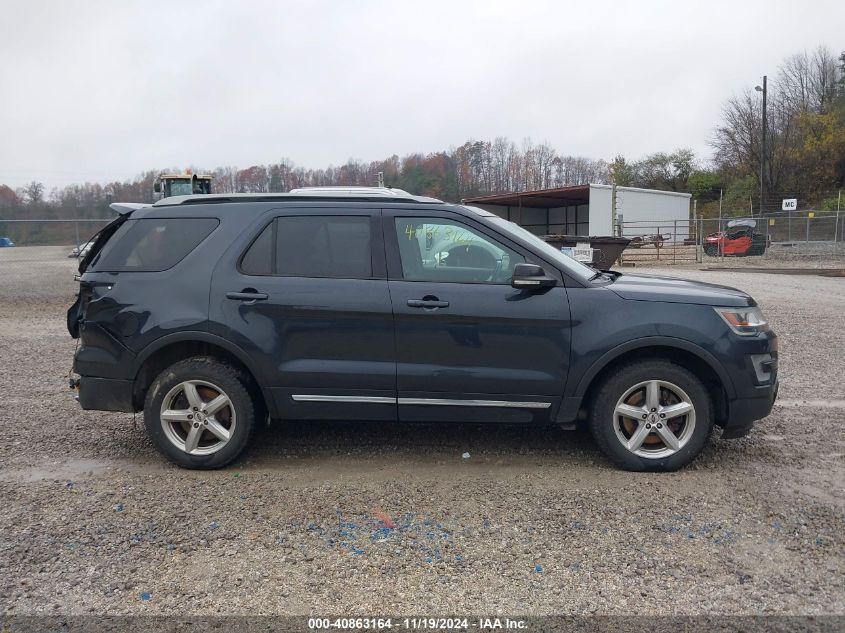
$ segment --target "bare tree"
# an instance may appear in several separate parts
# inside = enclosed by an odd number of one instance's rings
[[[786,107],[793,113],[824,113],[829,109],[835,98],[838,76],[837,57],[828,47],[821,46],[811,53],[805,51],[791,56],[781,65],[777,83],[777,88],[785,102]]]

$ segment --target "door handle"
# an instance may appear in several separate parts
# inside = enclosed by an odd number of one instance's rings
[[[416,300],[418,299],[409,299],[407,302],[408,307],[433,309],[438,308],[444,308],[449,306],[449,302],[445,301],[430,299]]]
[[[245,289],[240,292],[227,292],[226,297],[227,299],[243,301],[247,302],[251,304],[260,301],[267,300],[269,296],[265,293],[260,293],[252,289]]]

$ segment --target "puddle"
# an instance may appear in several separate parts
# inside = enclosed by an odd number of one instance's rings
[[[845,399],[823,400],[776,400],[775,406],[790,407],[806,407],[829,408],[845,408]]]
[[[33,466],[0,470],[0,481],[11,481],[27,483],[56,480],[77,480],[89,477],[96,477],[115,472],[152,473],[166,469],[166,465],[154,463],[122,462],[108,460],[83,458],[79,459],[60,460],[38,464]]]

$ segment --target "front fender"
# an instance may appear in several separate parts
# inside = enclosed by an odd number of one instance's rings
[[[626,353],[639,349],[646,349],[650,347],[669,347],[683,350],[696,356],[704,362],[717,374],[730,400],[736,397],[736,389],[729,375],[719,361],[710,353],[694,343],[680,338],[664,336],[648,336],[630,340],[615,347],[608,351],[596,360],[584,373],[577,384],[574,395],[581,397],[585,395],[593,379],[609,364]]]

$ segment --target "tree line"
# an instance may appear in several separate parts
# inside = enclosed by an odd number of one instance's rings
[[[400,158],[397,154],[380,161],[349,160],[343,165],[309,170],[286,159],[267,165],[256,165],[241,169],[233,167],[218,167],[214,169],[192,168],[195,173],[213,174],[213,191],[217,193],[262,193],[285,192],[298,187],[323,186],[376,185],[381,174],[385,185],[455,202],[467,197],[489,193],[538,189],[580,184],[609,182],[610,175],[608,162],[579,156],[561,155],[547,143],[535,144],[528,138],[519,145],[503,136],[491,141],[469,140],[456,148],[427,154],[415,153]],[[16,190],[0,184],[0,217],[14,218],[19,217],[102,217],[112,200],[154,202],[153,185],[161,172],[181,172],[181,169],[149,170],[131,181],[104,184],[88,183],[67,186],[47,192],[41,183],[33,182]]]
[[[803,207],[830,208],[834,203],[834,192],[845,185],[845,52],[838,57],[824,46],[813,51],[798,53],[784,60],[768,85],[766,153],[762,154],[763,115],[760,94],[752,86],[728,99],[710,140],[714,156],[707,161],[687,148],[655,153],[630,162],[621,154],[609,161],[561,153],[547,143],[534,144],[529,138],[519,144],[503,136],[490,141],[470,139],[458,147],[426,154],[394,155],[379,161],[348,160],[344,165],[315,169],[304,168],[287,159],[267,165],[256,165],[241,169],[233,167],[195,168],[194,172],[213,174],[213,191],[253,193],[284,192],[297,187],[337,185],[376,185],[381,173],[386,185],[450,201],[492,193],[532,190],[590,183],[600,183],[689,192],[699,201],[699,210],[704,216],[716,214],[720,197],[727,214],[779,209],[781,197],[798,197]],[[82,218],[109,217],[108,204],[113,201],[153,202],[153,182],[161,172],[182,170],[150,170],[129,181],[104,184],[87,183],[46,190],[38,181],[17,189],[0,184],[0,218]],[[766,196],[760,198],[760,177]]]

